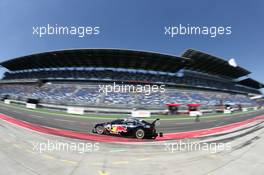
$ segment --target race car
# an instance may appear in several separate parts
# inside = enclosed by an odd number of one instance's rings
[[[143,120],[135,118],[125,118],[123,119],[118,119],[111,122],[101,123],[94,126],[93,132],[99,134],[106,134],[113,135],[128,136],[138,138],[138,139],[149,138],[155,139],[158,135],[155,128],[156,121],[160,120],[158,119],[154,120],[151,124]]]

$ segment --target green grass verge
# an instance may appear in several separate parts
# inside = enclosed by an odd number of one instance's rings
[[[128,115],[122,114],[124,115],[118,114],[87,114],[81,115],[69,114],[65,112],[46,109],[41,108],[35,109],[28,109],[23,106],[25,105],[14,104],[6,105],[8,104],[0,103],[8,107],[30,112],[34,113],[38,113],[47,114],[52,116],[53,115],[64,117],[74,117],[78,118],[97,119],[114,119],[127,117],[130,115]],[[187,115],[175,115],[171,116],[165,115],[153,115],[149,118],[145,118],[145,120],[152,120],[156,118],[159,118],[163,120],[194,120],[194,117],[191,117]],[[200,118],[203,119],[209,119],[221,117],[227,117],[236,115],[241,114],[245,114],[250,113],[253,111],[248,111],[246,112],[236,112],[232,114],[206,114]]]

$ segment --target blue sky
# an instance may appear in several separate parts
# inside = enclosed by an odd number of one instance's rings
[[[72,48],[117,48],[153,51],[176,55],[180,55],[185,49],[192,48],[207,52],[221,57],[226,59],[235,58],[238,64],[253,72],[250,76],[264,83],[263,70],[264,60],[262,52],[264,51],[264,1],[258,0],[254,0],[243,2],[224,0],[219,1],[205,0],[182,1],[170,0],[157,1],[153,0],[93,0],[69,0],[65,1],[61,0],[21,0],[17,1],[11,0],[0,0],[0,61],[2,61],[29,54],[53,50]],[[76,26],[100,26],[101,35],[83,38],[64,36],[52,36],[41,38],[32,35],[32,27],[46,24]],[[164,26],[175,26],[180,24],[187,25],[187,24],[201,26],[232,26],[232,34],[229,36],[223,36],[215,38],[211,38],[207,36],[185,36],[170,38],[164,35]]]

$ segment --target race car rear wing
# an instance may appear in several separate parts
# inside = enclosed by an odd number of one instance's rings
[[[159,120],[161,119],[158,118],[152,122],[152,125],[156,125],[154,124]]]

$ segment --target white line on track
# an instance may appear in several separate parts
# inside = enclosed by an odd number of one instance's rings
[[[116,150],[112,150],[108,151],[111,153],[122,152],[124,152],[128,150],[118,149]]]

